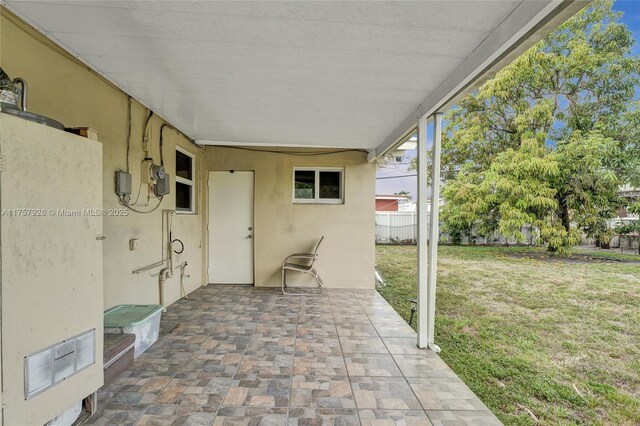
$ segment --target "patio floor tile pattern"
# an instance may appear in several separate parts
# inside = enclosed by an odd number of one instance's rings
[[[425,412],[421,410],[360,410],[359,413],[360,420],[362,425],[371,426],[386,426],[391,425],[414,426],[432,425]]]
[[[317,376],[299,376],[293,376],[292,386],[291,403],[292,407],[336,408],[356,408],[350,384],[348,377],[343,377],[335,376],[331,377]]]
[[[288,422],[287,426],[329,425],[352,426],[360,425],[358,417],[357,410],[353,409],[310,408],[293,407],[289,409]]]
[[[340,340],[340,344],[343,352],[351,354],[390,354],[384,343],[380,337],[342,337]]]
[[[393,376],[403,376],[391,355],[387,354],[352,353],[345,353],[344,357],[347,367],[349,377],[360,376],[380,376],[384,377]]]
[[[358,408],[402,410],[421,409],[420,404],[404,377],[351,377],[350,379],[356,401]]]
[[[246,425],[283,426],[287,426],[288,408],[282,408],[247,407],[227,406],[223,406],[218,410],[217,415],[213,423],[214,426],[232,425],[237,426]]]
[[[112,425],[263,425],[269,426],[334,425],[492,425],[502,424],[434,352],[416,348],[416,334],[375,290],[328,289],[323,295],[284,296],[276,289],[211,285],[197,290],[188,297],[176,302],[162,315],[160,339],[114,382],[98,393],[98,412],[89,420],[89,424]]]

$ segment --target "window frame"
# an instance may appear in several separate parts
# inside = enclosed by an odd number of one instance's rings
[[[345,203],[345,196],[344,192],[345,184],[345,167],[294,167],[292,173],[292,200],[293,204],[320,204],[339,205]],[[320,198],[320,172],[340,172],[340,186],[339,184],[340,198],[335,199],[333,198]],[[296,198],[295,177],[297,171],[314,171],[314,199],[302,198]]]
[[[188,151],[176,145],[175,150],[191,158],[191,173],[192,179],[187,179],[177,175],[177,154],[176,157],[176,163],[174,168],[175,176],[175,192],[176,196],[175,201],[175,208],[176,214],[197,214],[196,209],[197,202],[196,179],[196,156]],[[191,204],[190,209],[178,208],[177,203],[177,185],[178,183],[189,186],[191,191],[191,198],[190,196]]]

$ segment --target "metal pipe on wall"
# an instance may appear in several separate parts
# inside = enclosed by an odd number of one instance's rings
[[[187,261],[183,261],[178,267],[180,270],[180,294],[183,298],[188,300],[188,297],[185,290],[183,280],[186,275],[185,274],[185,269],[188,264],[188,262]]]
[[[166,312],[165,295],[165,287],[167,279],[173,277],[174,265],[174,255],[172,243],[172,227],[173,217],[175,213],[175,210],[168,209],[163,211],[163,216],[166,215],[166,245],[167,255],[166,260],[169,264],[159,272],[159,297],[160,303],[163,307],[163,312]],[[183,269],[185,265],[181,265],[182,270],[180,274],[184,273]],[[182,284],[182,274],[181,276],[181,286]]]
[[[166,258],[168,261],[168,265],[170,272],[168,277],[173,277],[174,267],[174,253],[172,244],[172,227],[173,217],[175,213],[175,210],[168,209],[162,211],[167,215],[166,243],[166,247],[167,253]]]
[[[27,102],[28,88],[27,84],[25,80],[19,77],[18,77],[13,80],[14,85],[15,84],[20,84],[21,86],[21,105],[22,111],[27,111]]]
[[[166,259],[164,259],[162,260],[146,266],[133,271],[132,270],[132,274],[138,274],[140,273],[154,268],[160,266],[168,260]]]

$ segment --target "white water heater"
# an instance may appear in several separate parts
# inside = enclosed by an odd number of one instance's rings
[[[46,424],[85,398],[92,395],[103,383],[102,353],[103,291],[102,216],[88,215],[82,211],[102,208],[102,145],[98,142],[16,117],[0,113],[0,207],[1,317],[1,352],[3,420],[6,425]]]

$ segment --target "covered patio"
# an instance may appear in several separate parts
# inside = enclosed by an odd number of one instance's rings
[[[1,334],[2,424],[44,424],[78,405],[97,424],[490,424],[499,422],[439,357],[435,329],[439,162],[443,112],[584,6],[583,0],[372,2],[37,1],[7,0],[0,3],[1,67],[21,88],[22,99],[10,108],[1,107],[3,184],[12,189],[23,181],[22,191],[2,190],[2,209],[44,212],[42,217],[19,216],[2,218]],[[417,335],[375,290],[374,206],[376,163],[418,132],[418,261]],[[103,382],[104,311],[120,305],[163,305],[161,338],[114,383],[94,395]],[[327,287],[324,295],[283,296],[279,291],[283,258],[314,245],[322,235],[327,238],[317,265]],[[45,354],[79,336],[87,336],[86,367],[54,380],[44,367],[38,392],[26,392],[28,358]],[[58,123],[57,129],[26,118],[31,114]],[[56,214],[70,210],[100,213],[87,216]],[[42,363],[53,372],[53,355]]]
[[[89,421],[93,424],[173,425],[178,424],[344,425],[431,424],[501,424],[498,420],[439,357],[434,351],[416,348],[416,334],[375,290],[328,289],[323,295],[285,296],[275,289],[235,286],[206,286],[170,306],[162,318],[160,339],[115,382],[98,392],[99,410]]]

